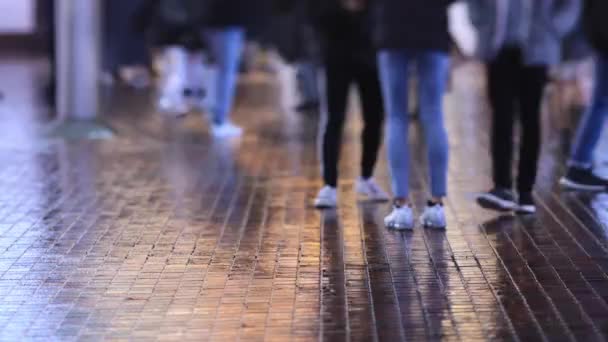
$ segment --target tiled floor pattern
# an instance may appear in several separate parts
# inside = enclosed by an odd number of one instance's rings
[[[419,341],[423,340],[602,341],[608,336],[608,195],[578,195],[560,192],[554,181],[562,171],[563,160],[551,131],[547,135],[537,194],[540,210],[536,217],[499,216],[476,207],[473,194],[490,186],[487,119],[477,65],[463,65],[454,72],[454,84],[446,103],[451,149],[448,208],[449,226],[446,231],[423,230],[405,233],[386,230],[381,223],[389,205],[358,202],[352,188],[357,172],[359,150],[355,114],[347,132],[343,152],[340,210],[320,213],[309,205],[320,184],[315,144],[318,120],[279,110],[280,85],[261,77],[248,78],[241,89],[235,120],[247,127],[247,135],[239,141],[221,142],[210,140],[198,115],[179,121],[166,120],[146,109],[144,94],[118,94],[107,110],[118,135],[114,140],[78,142],[41,140],[36,132],[22,131],[21,127],[36,127],[37,109],[4,104],[0,122],[4,142],[0,146],[0,340],[83,341],[107,340],[212,341]],[[417,212],[423,207],[428,186],[424,153],[418,134],[413,134],[412,186]],[[385,161],[380,162],[377,174],[382,184],[389,185]]]

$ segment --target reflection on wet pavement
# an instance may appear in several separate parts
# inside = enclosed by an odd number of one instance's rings
[[[357,202],[352,187],[358,164],[358,125],[353,122],[345,134],[340,190],[342,206],[336,211],[316,212],[309,204],[320,184],[315,145],[318,120],[280,111],[276,103],[279,85],[269,80],[246,80],[242,86],[235,120],[249,129],[247,135],[237,143],[210,141],[204,122],[194,115],[182,121],[166,120],[148,110],[145,94],[118,92],[106,111],[119,135],[114,140],[83,142],[48,141],[15,127],[38,127],[37,110],[4,104],[0,126],[4,139],[0,150],[0,340],[277,340],[325,341],[514,340],[604,340],[608,333],[608,198],[606,194],[582,195],[561,192],[553,182],[562,173],[563,157],[546,147],[537,196],[540,211],[536,217],[501,216],[478,208],[469,194],[489,187],[488,120],[477,78],[480,67],[466,64],[454,71],[455,86],[448,96],[448,123],[452,155],[449,180],[451,192],[447,203],[449,228],[445,231],[422,230],[404,233],[386,230],[381,223],[388,206]],[[418,212],[423,207],[428,186],[422,145],[413,144],[412,196]],[[382,185],[389,185],[385,161],[381,161],[377,174]]]

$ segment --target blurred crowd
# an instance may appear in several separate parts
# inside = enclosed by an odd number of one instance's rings
[[[479,205],[496,210],[532,214],[536,211],[533,194],[541,143],[541,106],[545,89],[551,81],[579,114],[566,128],[577,127],[567,173],[560,183],[569,189],[585,191],[606,191],[608,182],[594,174],[592,157],[608,112],[608,24],[604,18],[608,12],[607,0],[197,0],[105,0],[104,83],[122,82],[135,87],[148,87],[156,80],[158,111],[171,116],[181,116],[195,108],[208,113],[212,135],[220,139],[240,136],[244,130],[230,120],[239,73],[246,66],[243,57],[248,42],[254,42],[263,51],[272,51],[296,69],[300,99],[295,110],[308,113],[320,112],[323,117],[320,136],[323,185],[314,201],[317,208],[332,208],[338,205],[338,166],[342,132],[346,116],[349,89],[354,85],[359,96],[363,121],[361,175],[356,182],[357,193],[373,201],[388,201],[391,197],[373,178],[379,150],[385,134],[392,185],[393,209],[385,220],[386,226],[397,229],[411,229],[416,225],[409,197],[409,164],[410,78],[416,78],[416,112],[428,152],[430,192],[428,204],[420,219],[422,226],[445,229],[446,221],[443,201],[447,194],[448,140],[443,118],[443,99],[453,58],[467,54],[454,37],[450,14],[453,6],[466,6],[467,19],[476,35],[476,46],[471,56],[486,64],[487,92],[492,117],[491,148],[494,187],[478,196]],[[517,174],[513,175],[515,123],[521,124]],[[593,86],[588,86],[582,74],[591,78]],[[213,83],[208,83],[210,69],[214,71]]]

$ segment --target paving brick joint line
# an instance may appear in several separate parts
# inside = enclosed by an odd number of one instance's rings
[[[381,224],[390,204],[359,202],[352,186],[359,170],[359,124],[353,112],[345,132],[340,169],[340,209],[318,213],[309,203],[321,184],[316,145],[318,119],[277,109],[283,85],[269,76],[246,77],[240,86],[234,120],[248,129],[240,141],[224,142],[210,140],[206,126],[197,114],[171,123],[152,111],[144,94],[119,92],[105,99],[104,110],[119,135],[113,140],[76,142],[44,141],[38,136],[14,128],[39,126],[39,109],[26,106],[23,115],[7,115],[0,128],[6,135],[0,152],[0,341],[416,341],[605,341],[608,337],[608,198],[604,195],[563,193],[555,183],[563,172],[564,158],[558,147],[559,132],[547,131],[535,197],[540,209],[535,217],[502,216],[477,207],[470,194],[489,188],[491,175],[487,150],[489,118],[482,85],[475,81],[482,74],[481,66],[467,62],[454,69],[453,82],[471,87],[455,87],[446,95],[446,120],[451,146],[447,231],[417,229],[405,233],[388,230]],[[426,158],[415,123],[412,128],[412,198],[418,214],[424,206],[428,189]],[[383,150],[376,172],[379,183],[387,188],[390,182]]]

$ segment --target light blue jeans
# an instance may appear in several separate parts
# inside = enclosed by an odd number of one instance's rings
[[[596,59],[595,82],[593,98],[589,108],[582,118],[578,128],[570,163],[572,166],[583,167],[591,167],[593,162],[593,153],[600,139],[605,120],[608,115],[608,57],[598,56]]]
[[[298,83],[302,98],[303,103],[315,102],[319,102],[319,94],[317,78],[318,67],[317,64],[312,61],[299,61],[296,65],[298,76]]]
[[[224,123],[228,120],[233,108],[234,101],[239,73],[239,67],[245,40],[245,29],[240,27],[226,27],[220,28],[208,29],[204,31],[204,35],[217,65],[218,71],[215,87],[216,98],[212,102],[215,108],[212,108],[213,120],[214,124],[220,124]]]
[[[418,87],[420,114],[420,121],[423,131],[427,149],[430,168],[431,196],[438,198],[445,197],[447,192],[448,144],[447,134],[444,126],[443,109],[443,98],[449,73],[449,58],[446,53],[435,51],[381,50],[378,56],[380,75],[387,117],[387,140],[389,163],[392,180],[392,188],[395,198],[406,199],[409,195],[410,152],[409,147],[408,79],[409,64],[415,62],[418,75]]]

